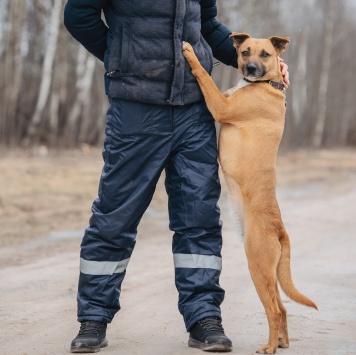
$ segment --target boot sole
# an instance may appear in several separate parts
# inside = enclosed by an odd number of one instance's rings
[[[232,350],[232,345],[230,344],[224,344],[218,343],[208,344],[202,343],[198,341],[191,338],[189,338],[188,342],[188,346],[193,348],[197,348],[208,352],[231,352]]]
[[[108,346],[108,342],[106,338],[105,338],[101,344],[97,346],[93,347],[88,346],[84,345],[76,346],[71,346],[71,353],[93,353],[100,352],[100,349]]]

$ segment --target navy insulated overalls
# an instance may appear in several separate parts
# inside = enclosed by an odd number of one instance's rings
[[[143,214],[149,205],[161,172],[165,169],[166,177],[165,184],[169,199],[170,230],[174,231],[173,242],[173,252],[175,271],[175,280],[179,295],[179,309],[184,317],[187,330],[191,328],[195,322],[207,316],[220,316],[220,305],[224,297],[224,290],[218,285],[221,268],[221,248],[222,244],[219,208],[217,204],[220,193],[218,173],[216,138],[214,122],[203,101],[185,106],[165,106],[139,103],[115,99],[110,99],[110,105],[107,116],[106,135],[103,152],[104,164],[99,189],[99,197],[93,202],[91,219],[82,242],[78,299],[78,321],[93,320],[109,323],[120,308],[119,299],[121,284],[135,244],[137,227]]]

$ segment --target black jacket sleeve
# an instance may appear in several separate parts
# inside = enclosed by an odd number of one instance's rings
[[[233,41],[229,37],[231,31],[223,24],[216,19],[217,11],[216,0],[201,0],[201,32],[204,38],[207,42],[211,48],[213,53],[214,57],[222,62],[227,65],[230,65],[237,68],[237,55],[236,50],[233,46]]]
[[[73,37],[77,40],[91,53],[102,61],[104,60],[104,54],[106,50],[106,40],[108,31],[107,27],[101,19],[101,14],[102,10],[106,5],[108,1],[106,0],[68,0],[64,12],[64,25]]]

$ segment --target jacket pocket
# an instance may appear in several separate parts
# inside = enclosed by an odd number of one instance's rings
[[[108,60],[108,72],[105,74],[111,78],[117,78],[130,75],[129,59],[130,51],[130,40],[131,32],[128,26],[121,27],[117,26],[112,43],[110,47],[110,52]]]
[[[128,27],[124,27],[123,30],[123,34],[121,52],[121,61],[120,65],[122,74],[128,74],[129,72],[129,55],[130,45],[129,47],[130,41],[130,31]]]

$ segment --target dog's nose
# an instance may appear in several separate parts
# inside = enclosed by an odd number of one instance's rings
[[[256,64],[254,63],[249,63],[246,65],[247,73],[250,75],[254,75],[256,72],[258,68]]]

